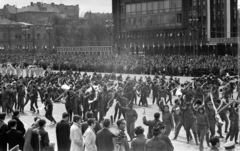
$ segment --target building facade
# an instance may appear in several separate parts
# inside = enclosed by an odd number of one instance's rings
[[[20,22],[15,22],[4,18],[0,18],[0,47],[1,51],[10,52],[17,51],[38,52],[44,52],[44,51],[49,49],[50,47],[53,51],[55,48],[53,42],[51,42],[52,37],[50,37],[54,34],[49,33],[49,32],[46,28],[46,26],[40,26],[42,25],[34,26],[36,25]]]
[[[237,0],[113,0],[112,2],[114,27],[113,32],[114,38],[114,42],[119,51],[130,47],[134,53],[142,52],[146,54],[217,54],[221,55],[226,53],[233,54],[237,54],[237,43],[236,39],[237,27]]]

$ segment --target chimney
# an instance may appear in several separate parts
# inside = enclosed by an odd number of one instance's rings
[[[32,5],[30,6],[33,6],[33,2],[29,3]]]

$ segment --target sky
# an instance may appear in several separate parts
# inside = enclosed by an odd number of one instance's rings
[[[54,2],[52,3],[58,4],[62,3],[66,5],[76,5],[78,4],[80,8],[80,17],[81,15],[81,14],[87,12],[87,11],[96,12],[107,13],[111,13],[112,11],[112,0],[0,0],[0,8],[4,8],[2,7],[6,4],[13,5],[17,5],[18,8],[22,8],[24,6],[28,6],[32,2],[36,3],[37,2],[50,3]]]

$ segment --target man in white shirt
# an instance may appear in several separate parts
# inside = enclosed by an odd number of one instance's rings
[[[85,132],[83,136],[84,139],[85,151],[97,151],[96,140],[96,135],[94,129],[96,125],[96,121],[93,119],[88,119],[88,121],[87,121],[89,126],[88,128]]]

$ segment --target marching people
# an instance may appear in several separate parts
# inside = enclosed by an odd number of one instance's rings
[[[17,102],[18,106],[17,108],[20,112],[24,112],[24,103],[25,93],[25,89],[24,85],[21,84],[19,87],[17,94],[18,94],[18,104]]]
[[[163,105],[165,106],[161,106],[162,113],[163,113],[162,117],[162,121],[166,126],[166,128],[165,135],[168,136],[170,135],[171,130],[174,130],[173,117],[169,110],[169,106],[167,105]]]
[[[56,135],[57,141],[58,151],[69,151],[70,149],[71,142],[70,137],[70,127],[71,129],[69,122],[69,114],[65,112],[62,115],[62,119],[61,121],[57,123],[56,128]]]
[[[55,125],[57,123],[54,118],[52,114],[53,110],[53,104],[48,93],[45,93],[44,96],[44,102],[46,111],[45,116],[50,122],[51,120],[51,125],[54,124]]]
[[[127,108],[122,106],[121,105],[118,101],[118,103],[121,109],[125,110],[125,116],[127,127],[127,132],[129,136],[131,141],[132,141],[132,140],[134,137],[134,133],[135,123],[138,117],[138,115],[135,109],[133,109],[133,104],[130,102],[127,106]]]
[[[33,112],[37,112],[35,111],[37,110],[38,115],[39,114],[38,103],[37,105],[38,93],[36,87],[36,85],[33,85],[30,93],[30,98],[31,104],[30,105]],[[36,109],[34,107],[33,105],[35,105]]]

